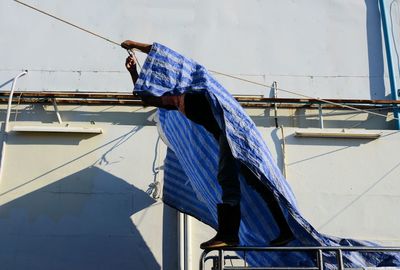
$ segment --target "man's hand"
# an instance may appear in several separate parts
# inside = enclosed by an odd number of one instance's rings
[[[139,76],[137,72],[136,66],[136,62],[134,58],[135,57],[129,56],[126,59],[125,66],[129,72],[131,76],[133,84],[135,84]]]
[[[128,71],[132,74],[132,73],[137,74],[136,63],[135,59],[133,58],[135,57],[129,56],[126,59],[125,66]]]

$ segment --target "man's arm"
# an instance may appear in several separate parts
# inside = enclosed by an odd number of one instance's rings
[[[180,107],[182,106],[181,103],[182,102],[180,96],[163,96],[159,97],[148,95],[139,95],[139,96],[144,103],[148,106],[153,106],[170,110],[177,110],[179,106]],[[131,56],[129,56],[126,60],[125,65],[131,76],[133,84],[135,84],[139,76],[137,71],[135,59]]]
[[[129,40],[127,40],[121,43],[121,47],[128,50],[133,49],[137,49],[142,52],[147,54],[150,52],[152,45]]]
[[[181,95],[168,95],[159,97],[148,95],[138,95],[144,103],[148,106],[152,106],[169,110],[181,110],[184,114],[184,97]],[[151,45],[137,42],[128,40],[121,43],[121,46],[126,49],[130,49],[135,48],[145,53],[149,53],[151,49]],[[126,60],[125,65],[131,76],[133,84],[135,84],[139,76],[137,71],[135,57],[129,56]]]
[[[163,96],[159,97],[148,95],[139,95],[139,96],[144,103],[149,106],[152,106],[169,110],[177,110],[178,108],[177,104],[178,102],[179,96]]]

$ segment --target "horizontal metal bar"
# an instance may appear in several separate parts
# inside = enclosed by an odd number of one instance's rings
[[[11,131],[18,132],[39,133],[74,133],[95,134],[99,134],[103,133],[101,128],[85,127],[61,126],[50,125],[36,126],[22,126],[16,125],[11,128]]]
[[[316,267],[254,267],[236,266],[225,266],[224,269],[229,270],[318,270],[318,268]]]
[[[370,139],[370,140],[379,138],[382,135],[378,133],[364,132],[334,132],[321,129],[321,131],[295,131],[295,137],[316,138],[331,138],[360,139]]]
[[[316,251],[318,252],[317,256],[319,256],[319,263],[318,267],[257,267],[235,266],[225,266],[224,269],[239,270],[243,269],[272,270],[317,270],[323,268],[323,252],[336,252],[339,256],[338,260],[339,268],[343,269],[342,252],[359,252],[363,253],[368,252],[400,252],[400,247],[377,247],[355,246],[350,247],[342,246],[331,247],[323,246],[301,247],[253,247],[249,246],[243,247],[237,246],[239,247],[230,247],[215,249],[204,250],[201,256],[202,262],[206,256],[209,252],[216,251],[220,253],[226,251],[242,251],[265,252],[303,252]],[[199,268],[203,270],[204,264],[201,263]]]
[[[17,96],[21,95],[21,98],[25,97],[48,98],[79,98],[102,99],[113,99],[134,100],[138,100],[140,99],[136,96],[130,93],[112,92],[80,92],[58,91],[19,91],[14,93]],[[302,99],[292,98],[269,98],[253,96],[237,96],[236,94],[235,98],[240,102],[250,102],[273,103],[298,103],[305,104],[309,103],[318,104],[325,103],[321,101],[316,99],[308,99],[300,98]],[[358,99],[325,99],[326,101],[338,103],[351,104],[376,104],[393,105],[400,104],[400,100],[380,100]],[[0,92],[0,97],[9,97],[9,91]]]
[[[52,99],[56,98],[59,105],[65,104],[70,105],[102,105],[135,106],[146,106],[139,97],[128,93],[104,93],[92,92],[94,93],[66,92],[62,91],[58,92],[37,92],[31,91],[21,92],[16,92],[13,101],[19,104],[26,104],[39,103],[44,104],[51,103]],[[286,109],[318,109],[321,105],[322,109],[350,110],[339,105],[327,104],[317,100],[309,99],[272,98],[252,97],[234,96],[243,108],[262,108],[266,109],[275,107]],[[395,105],[400,104],[400,101],[386,100],[371,100],[331,99],[327,99],[328,101],[346,105],[365,110],[371,109],[392,110]],[[0,92],[0,103],[8,103],[8,92]]]
[[[144,106],[143,102],[139,100],[121,100],[89,99],[57,99],[59,105],[65,104],[70,105],[107,105]],[[38,103],[51,104],[50,99],[36,98],[13,98],[13,102],[17,102],[20,104],[27,104]],[[311,105],[291,104],[280,104],[277,108],[285,108],[292,109],[303,108],[318,109],[317,105],[309,104]],[[272,104],[248,103],[240,103],[242,107],[249,108],[271,108],[275,106]],[[374,109],[378,108],[384,110],[392,110],[394,107],[384,106],[370,106],[358,105],[353,107],[355,108],[368,110],[369,109]],[[325,109],[331,109],[350,110],[344,108],[340,106],[327,105],[322,107]],[[8,99],[0,98],[0,103],[7,103]]]
[[[374,247],[358,246],[360,247],[354,246],[350,247],[340,246],[334,247],[330,246],[330,247],[325,246],[301,247],[253,247],[249,246],[243,247],[238,246],[236,247],[227,247],[222,249],[225,251],[258,251],[281,252],[305,251],[316,251],[320,250],[325,251],[338,251],[338,250],[354,252],[400,252],[400,247]],[[208,252],[215,250],[220,250],[218,249],[209,249]]]

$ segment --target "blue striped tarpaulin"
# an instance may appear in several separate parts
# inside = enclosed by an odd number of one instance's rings
[[[373,245],[372,243],[329,237],[318,233],[300,214],[293,192],[278,167],[254,123],[238,103],[224,87],[218,83],[202,65],[158,43],[154,43],[137,80],[134,91],[142,95],[161,96],[165,94],[181,94],[187,92],[204,92],[210,101],[214,115],[222,129],[226,134],[234,156],[253,171],[263,184],[272,190],[283,211],[288,223],[297,239],[289,244],[295,246],[350,246]],[[192,122],[179,112],[159,109],[158,113],[159,123],[159,131],[168,147],[165,163],[165,169],[163,201],[171,206],[196,218],[217,229],[217,217],[216,204],[221,203],[221,189],[217,180],[218,156],[218,145],[214,137],[202,127]],[[241,203],[242,218],[239,233],[241,245],[250,246],[265,246],[280,233],[267,206],[258,193],[251,188],[241,179],[242,198]],[[246,257],[250,265],[297,266],[314,266],[313,255],[305,253],[267,254],[249,253]],[[400,260],[393,256],[377,254],[344,253],[345,266],[351,267],[387,265],[400,265]],[[325,255],[326,266],[332,266],[336,261],[335,255],[327,253]]]

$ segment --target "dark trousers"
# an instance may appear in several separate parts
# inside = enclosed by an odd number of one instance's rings
[[[239,174],[243,175],[247,183],[255,189],[262,197],[267,204],[276,221],[281,229],[281,231],[288,229],[288,226],[281,209],[273,194],[248,168],[233,157],[232,153],[225,134],[220,128],[215,118],[208,100],[204,93],[187,93],[184,100],[185,104],[185,114],[187,118],[196,123],[203,126],[206,130],[210,132],[219,143],[220,152],[219,154],[218,181],[222,189],[222,200],[224,204],[237,205],[240,203],[241,195],[239,178]]]
[[[243,175],[248,185],[249,185],[258,192],[267,204],[281,231],[285,231],[289,230],[288,225],[281,209],[271,190],[266,186],[244,165],[234,158],[225,134],[221,132],[218,139],[220,151],[219,154],[218,181],[222,189],[222,202],[231,205],[236,205],[240,203],[241,195],[239,177],[239,173]]]

